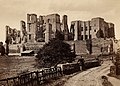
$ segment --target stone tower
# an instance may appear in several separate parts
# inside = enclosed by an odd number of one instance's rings
[[[46,26],[45,37],[45,41],[47,44],[52,37],[51,38],[52,33],[51,35],[52,30],[52,26],[49,22],[49,21],[46,22]]]
[[[112,23],[108,23],[109,28],[108,31],[109,38],[115,38],[115,37],[114,24]]]
[[[39,23],[38,27],[39,25],[38,32],[38,38],[43,38],[43,22],[44,24],[43,16],[39,16],[39,22],[37,23]]]
[[[12,29],[8,26],[4,27],[6,28],[6,41],[8,44],[12,44],[12,40],[11,35],[13,33]]]
[[[37,15],[35,14],[27,14],[27,28],[28,38],[27,36],[28,42],[36,42],[36,38],[37,28]]]
[[[67,21],[67,15],[64,15],[62,21],[62,30],[64,34],[64,40],[68,41],[69,39],[69,33]]]
[[[106,21],[103,20],[105,19],[98,17],[94,18],[92,18],[91,21],[80,21],[82,20],[72,21],[71,23],[70,34],[72,34],[72,39],[77,40],[84,40],[96,38],[105,38],[103,39],[108,38],[114,38],[115,37],[114,30],[114,24],[106,22]]]
[[[56,14],[51,14],[44,17],[44,23],[45,25],[48,21],[50,25],[51,24],[52,31],[51,36],[51,38],[55,38],[56,31],[62,32],[61,31],[60,19],[60,15]]]
[[[20,21],[21,29],[21,42],[23,43],[27,42],[27,36],[26,25],[25,21]]]

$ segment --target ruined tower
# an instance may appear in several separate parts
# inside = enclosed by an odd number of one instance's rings
[[[20,30],[17,30],[16,33],[16,42],[17,44],[21,43],[21,37]]]
[[[114,36],[114,24],[106,22],[106,21],[103,20],[105,19],[98,17],[94,18],[92,18],[91,21],[80,21],[82,20],[72,21],[71,24],[70,33],[72,34],[72,38],[75,40],[84,40],[96,38],[114,38],[115,34]]]
[[[52,37],[51,38],[52,34],[51,36],[52,29],[52,25],[48,22],[50,21],[46,21],[46,25],[45,38],[45,42],[48,43],[49,41]]]
[[[56,14],[51,14],[44,17],[44,23],[45,25],[48,21],[50,25],[51,24],[52,31],[51,36],[51,38],[55,38],[56,31],[62,32],[61,31],[60,19],[60,15]]]
[[[12,37],[11,39],[12,29],[8,26],[4,27],[6,28],[6,41],[8,44],[12,44]]]
[[[20,31],[15,28],[13,29],[8,26],[4,27],[6,28],[6,42],[9,44],[16,44],[21,43],[21,38]]]
[[[27,41],[27,36],[26,25],[25,21],[20,21],[21,29],[21,39],[22,43],[28,42]]]
[[[67,21],[67,15],[64,15],[62,21],[62,29],[64,36],[64,40],[68,41],[69,39],[69,31]]]
[[[6,32],[6,40],[7,44],[9,41],[8,37],[10,36],[8,36],[9,32],[9,26],[5,26]]]
[[[35,14],[27,14],[27,27],[28,39],[27,37],[28,41],[29,42],[36,42],[36,38],[37,28],[37,15]]]
[[[43,21],[43,16],[39,16],[39,18],[37,20],[37,24],[36,37],[37,42],[45,41],[44,40],[44,35],[43,37],[44,33],[43,35],[44,30],[43,27],[44,19]]]
[[[115,38],[115,37],[114,24],[113,23],[109,23],[108,25],[109,27],[108,32],[109,38]]]
[[[81,27],[81,21],[72,21],[71,24],[70,33],[72,33],[72,40],[73,38],[76,42],[76,40],[80,40],[81,38],[81,34],[83,30],[83,27]]]
[[[75,33],[74,38],[75,41],[78,40],[78,33],[79,25],[79,21],[76,21],[74,25],[74,29]]]
[[[6,40],[8,36],[8,31],[9,33],[8,29],[9,31],[9,26],[5,26],[6,32]]]

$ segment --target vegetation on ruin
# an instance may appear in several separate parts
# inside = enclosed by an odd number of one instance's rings
[[[96,34],[97,38],[104,38],[104,34],[102,30],[100,29],[99,29]]]
[[[57,39],[52,39],[50,42],[45,44],[39,51],[36,57],[38,58],[38,61],[39,67],[48,67],[55,66],[60,63],[71,62],[74,60],[75,54],[74,52],[71,52],[71,46],[70,45],[66,43],[61,40]]]

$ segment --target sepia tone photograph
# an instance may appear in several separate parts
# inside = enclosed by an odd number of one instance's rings
[[[120,86],[120,28],[119,30],[120,24],[120,0],[0,0],[0,86]]]

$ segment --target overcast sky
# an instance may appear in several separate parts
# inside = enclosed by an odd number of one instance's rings
[[[92,18],[97,17],[101,17],[105,19],[105,21],[111,22],[115,24],[115,30],[116,38],[120,39],[120,4],[120,0],[0,0],[0,41],[4,41],[5,39],[5,26],[8,25],[13,28],[21,29],[20,28],[20,20],[25,20],[26,22],[26,14],[29,13],[34,13],[38,15],[44,15],[54,13],[59,13],[61,16],[65,14],[68,15],[69,23],[70,25],[70,21],[75,20],[90,20]]]

